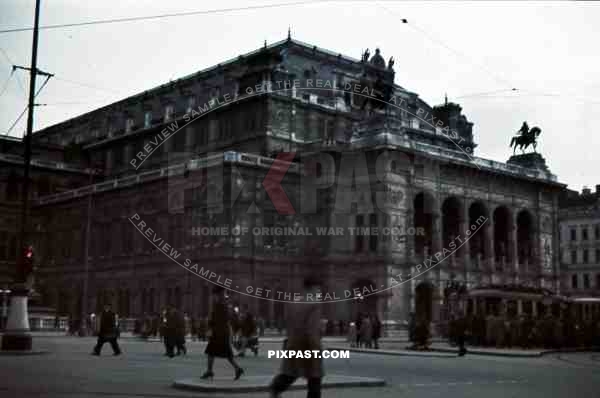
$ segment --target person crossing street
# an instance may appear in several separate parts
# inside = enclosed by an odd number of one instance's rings
[[[97,343],[93,350],[92,355],[100,356],[103,344],[109,342],[115,356],[121,355],[121,350],[117,342],[118,332],[118,316],[111,310],[111,306],[109,304],[105,304],[104,309],[100,317],[100,324]]]

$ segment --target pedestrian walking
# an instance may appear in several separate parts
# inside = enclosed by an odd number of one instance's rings
[[[257,344],[249,344],[256,336],[256,323],[254,317],[250,311],[246,309],[243,316],[241,323],[241,328],[240,351],[238,355],[242,357],[246,355],[245,354],[246,348],[251,348],[252,351],[256,356],[258,352]]]
[[[186,315],[176,310],[174,311],[175,325],[175,331],[174,335],[175,339],[174,341],[177,351],[176,355],[187,355],[186,340],[186,334],[187,330],[186,323]]]
[[[100,356],[103,344],[109,342],[115,356],[120,355],[121,351],[117,342],[118,330],[118,317],[111,309],[111,305],[106,304],[100,318],[100,325],[98,335],[97,343],[93,350],[92,355]]]
[[[455,331],[456,343],[458,347],[458,356],[464,356],[467,351],[465,347],[465,338],[467,330],[467,321],[465,316],[457,316],[454,321],[455,327]]]
[[[161,333],[163,337],[163,341],[165,348],[165,355],[171,358],[175,357],[174,350],[176,344],[177,334],[177,318],[175,309],[171,307],[164,311],[163,321],[163,325]]]
[[[288,313],[287,336],[284,345],[285,350],[303,351],[308,350],[321,350],[321,305],[296,305],[296,308]],[[270,388],[271,397],[277,397],[286,390],[300,377],[304,377],[307,381],[308,387],[307,398],[321,398],[321,380],[324,375],[322,359],[312,356],[308,358],[288,358],[283,360],[279,374],[275,376],[271,383]],[[304,281],[303,286],[306,294],[316,295],[320,285],[319,279],[308,277]]]
[[[364,344],[365,348],[372,348],[372,325],[369,316],[365,314],[364,318],[362,320],[360,330],[360,339],[363,344]]]
[[[203,379],[211,379],[214,375],[213,371],[214,357],[226,358],[233,367],[235,371],[235,375],[234,380],[238,380],[245,371],[235,362],[231,345],[231,328],[227,306],[225,299],[225,289],[219,286],[215,286],[213,290],[213,305],[211,317],[209,324],[210,331],[211,331],[208,344],[205,351],[208,357],[207,362],[207,369],[201,377]]]
[[[375,349],[379,349],[379,339],[381,338],[382,328],[382,324],[377,315],[372,315],[371,319],[372,329],[372,337],[373,345]]]
[[[356,342],[355,346],[358,348],[360,348],[362,343],[361,338],[361,331],[362,319],[362,315],[363,314],[359,313],[356,320],[355,324],[356,328]]]

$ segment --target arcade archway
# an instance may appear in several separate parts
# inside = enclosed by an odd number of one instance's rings
[[[422,319],[428,322],[432,322],[433,312],[433,300],[434,286],[429,282],[421,282],[416,286],[415,291],[415,314],[417,319]]]

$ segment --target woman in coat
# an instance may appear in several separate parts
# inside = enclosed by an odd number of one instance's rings
[[[294,307],[289,311],[287,326],[287,339],[283,349],[305,352],[307,350],[321,350],[321,329],[320,325],[321,315],[321,304],[289,304]],[[306,378],[308,386],[308,398],[320,398],[321,380],[324,375],[321,357],[315,358],[313,354],[309,358],[287,358],[283,360],[280,372],[273,380],[270,387],[272,397],[277,397],[300,377]],[[317,278],[305,278],[303,286],[306,293],[317,294],[320,284]]]
[[[231,345],[231,329],[227,305],[225,299],[225,289],[219,286],[215,286],[213,290],[213,306],[209,326],[211,333],[208,344],[204,352],[208,355],[207,370],[200,378],[207,379],[214,377],[213,369],[214,359],[216,357],[226,358],[230,364],[235,368],[235,375],[234,380],[238,380],[244,371],[235,361],[233,357],[233,351]]]
[[[362,343],[364,344],[365,348],[372,348],[372,326],[371,321],[368,315],[365,315],[361,323],[360,332],[360,338]]]

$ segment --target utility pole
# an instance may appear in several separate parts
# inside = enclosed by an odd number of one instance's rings
[[[88,297],[89,275],[89,257],[90,239],[93,205],[93,196],[95,193],[95,188],[93,185],[93,178],[96,172],[96,168],[91,168],[89,178],[89,184],[92,188],[89,194],[87,204],[84,252],[84,278],[83,293],[81,303],[81,307],[79,335],[83,337],[87,335],[90,332],[87,327],[88,313]]]
[[[22,204],[21,221],[18,240],[19,246],[17,261],[17,285],[11,291],[10,311],[5,333],[2,337],[2,350],[9,350],[30,351],[32,346],[32,339],[30,333],[27,304],[29,290],[25,283],[23,271],[24,263],[23,250],[27,242],[27,226],[29,211],[29,180],[31,157],[31,138],[33,127],[34,105],[37,68],[37,56],[39,24],[40,0],[36,0],[31,62],[28,107],[27,130],[24,139],[25,152],[24,157],[24,176],[22,188]]]

